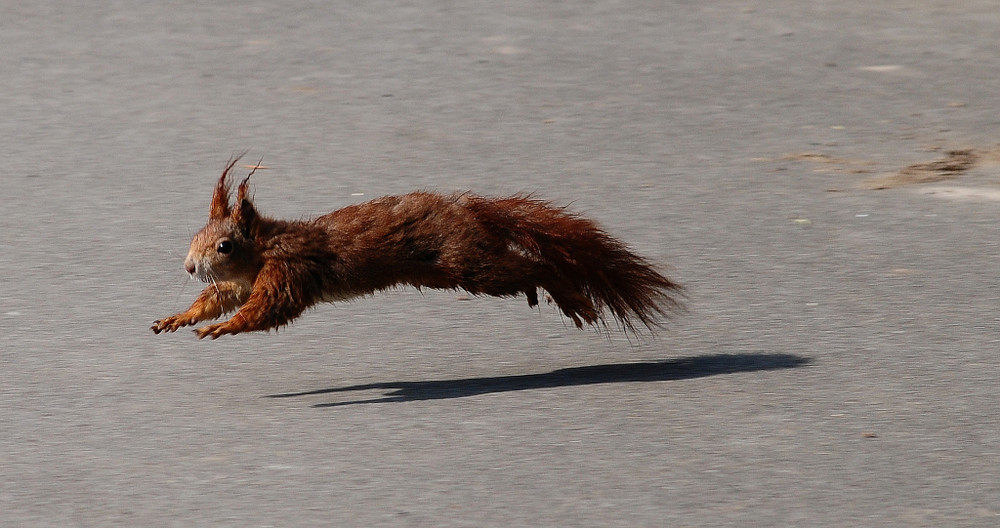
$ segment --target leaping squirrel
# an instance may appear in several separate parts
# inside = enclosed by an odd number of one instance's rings
[[[316,303],[345,300],[401,285],[440,289],[463,289],[472,294],[511,297],[524,293],[531,308],[537,306],[540,287],[577,327],[605,322],[605,309],[628,330],[635,330],[635,320],[651,329],[657,325],[654,317],[676,305],[680,286],[657,271],[650,263],[591,221],[529,196],[488,198],[465,192],[448,195],[421,192],[385,197],[346,207],[313,219],[292,221],[270,219],[257,211],[248,192],[250,174],[238,185],[235,202],[230,205],[230,173],[239,158],[230,160],[214,188],[208,224],[194,236],[185,263],[186,272],[208,284],[187,311],[153,322],[154,333],[168,332],[237,311],[229,320],[195,329],[199,338],[278,328],[287,324]]]

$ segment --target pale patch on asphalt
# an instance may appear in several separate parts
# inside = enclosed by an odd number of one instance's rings
[[[835,157],[820,153],[810,152],[802,152],[783,155],[779,160],[790,161],[804,161],[814,163],[820,166],[812,171],[817,172],[830,172],[855,174],[872,173],[871,167],[875,165],[875,161]]]
[[[931,186],[929,187],[923,187],[916,190],[919,194],[943,198],[961,200],[975,200],[1000,201],[1000,187],[991,187],[993,188],[979,187],[945,186]]]
[[[896,71],[900,70],[904,67],[900,65],[875,65],[871,66],[860,67],[859,69],[865,71],[876,72],[883,73]]]
[[[1000,200],[1000,155],[1000,146],[986,148],[972,147],[948,150],[940,158],[911,164],[894,171],[867,178],[856,185],[865,190],[881,190],[912,186],[918,186],[916,190],[919,194],[953,199]],[[815,164],[814,172],[853,174],[872,173],[877,165],[877,161],[837,157],[817,152],[802,152],[783,155],[777,158],[757,157],[750,159],[756,162],[803,162]],[[958,180],[973,170],[978,172],[972,181],[963,181],[964,185],[947,185],[927,186],[927,184]],[[841,191],[840,187],[829,187],[828,191]],[[773,170],[785,170],[782,166]]]
[[[874,190],[889,189],[909,185],[931,183],[955,179],[975,166],[983,158],[982,154],[973,149],[951,150],[942,158],[935,160],[910,165],[894,173],[869,179],[861,184],[865,188]]]

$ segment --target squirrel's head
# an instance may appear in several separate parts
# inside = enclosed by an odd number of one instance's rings
[[[248,193],[250,173],[238,186],[235,202],[230,204],[231,185],[229,176],[231,170],[239,159],[238,157],[229,162],[216,185],[211,203],[208,223],[193,238],[185,263],[185,268],[189,274],[205,282],[221,280],[253,282],[260,268],[258,252],[254,242],[259,216]]]

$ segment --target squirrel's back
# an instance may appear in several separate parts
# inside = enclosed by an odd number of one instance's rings
[[[530,305],[537,304],[536,288],[542,287],[577,325],[596,322],[605,308],[628,328],[634,329],[633,317],[646,326],[655,325],[654,316],[677,303],[671,294],[681,287],[663,276],[649,262],[606,233],[592,221],[573,214],[550,203],[525,196],[490,198],[468,193],[446,195],[420,192],[386,197],[343,208],[315,220],[329,230],[334,252],[345,262],[353,263],[353,270],[345,270],[366,291],[381,289],[400,283],[429,288],[462,288],[472,293],[499,296],[527,295]]]

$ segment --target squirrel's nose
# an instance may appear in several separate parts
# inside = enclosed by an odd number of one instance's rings
[[[185,270],[186,270],[188,274],[192,275],[195,273],[196,269],[195,263],[191,260],[186,260],[185,263]]]

